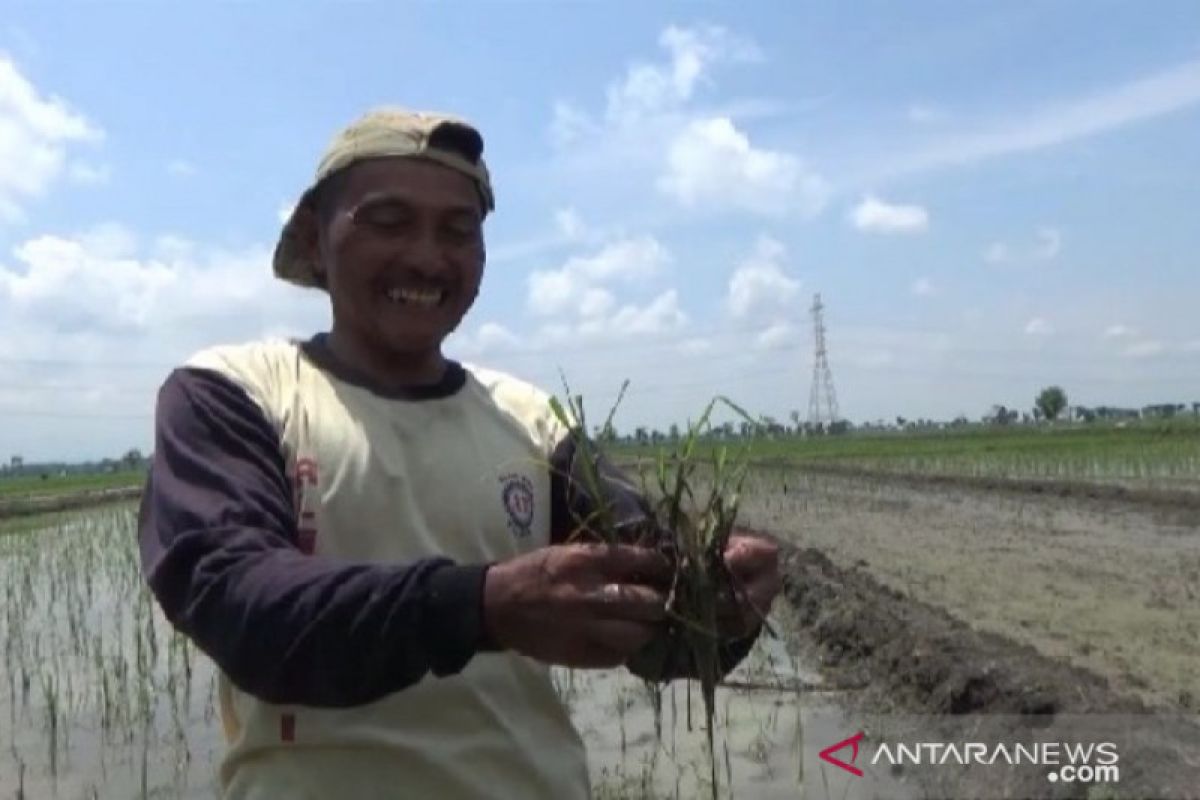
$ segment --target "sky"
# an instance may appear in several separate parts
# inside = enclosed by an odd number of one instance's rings
[[[616,420],[619,430],[694,420],[715,395],[726,395],[757,414],[806,419],[813,371],[813,295],[824,299],[829,360],[842,415],[853,422],[985,415],[996,403],[1028,410],[1041,387],[1059,383],[1075,405],[1200,402],[1200,5],[1194,2],[657,2],[456,2],[438,3],[0,3],[0,458],[90,460],[152,446],[154,395],[169,371],[201,347],[267,337],[310,335],[329,326],[328,299],[272,279],[269,261],[283,218],[310,181],[322,151],[336,131],[370,108],[392,105],[457,113],[481,128],[498,200],[485,228],[489,256],[481,298],[446,346],[449,356],[516,375],[556,393],[567,383],[599,420],[629,380]]]

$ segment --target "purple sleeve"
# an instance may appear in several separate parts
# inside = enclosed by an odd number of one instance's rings
[[[489,649],[482,634],[482,589],[486,565],[459,565],[440,557],[399,564],[352,563],[303,553],[299,548],[291,491],[276,431],[245,391],[219,372],[183,368],[172,373],[158,395],[154,455],[139,515],[140,557],[145,579],[168,619],[209,655],[239,688],[271,703],[337,707],[365,704],[411,685],[430,673],[441,676],[460,672],[477,651]]]
[[[584,522],[590,519],[599,507],[599,501],[588,492],[573,433],[565,437],[555,448],[550,459],[551,483],[551,542],[557,544],[565,543],[585,527]],[[644,497],[629,479],[606,457],[599,455],[595,464],[600,489],[612,520],[625,540],[634,542],[656,534],[648,527],[652,519],[652,510]]]

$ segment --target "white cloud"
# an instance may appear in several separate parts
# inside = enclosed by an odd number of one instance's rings
[[[1127,358],[1132,358],[1136,359],[1153,357],[1163,354],[1167,348],[1163,342],[1156,340],[1143,340],[1131,344],[1122,349],[1121,355]]]
[[[580,314],[586,318],[600,317],[610,312],[616,303],[616,297],[609,291],[603,288],[593,287],[584,291],[580,300],[579,309]]]
[[[570,341],[573,335],[573,328],[570,324],[563,322],[552,322],[541,326],[534,338],[535,346],[543,348],[560,344]]]
[[[1033,318],[1025,326],[1024,331],[1027,335],[1036,336],[1046,336],[1054,333],[1054,329],[1051,324],[1042,318]]]
[[[66,171],[68,150],[73,144],[95,142],[102,138],[102,132],[82,114],[72,109],[60,98],[43,96],[21,73],[7,56],[0,52],[0,221],[21,219],[24,202],[41,197]],[[96,177],[83,167],[77,167],[75,177]]]
[[[801,282],[789,276],[781,264],[786,252],[782,244],[768,237],[761,237],[756,244],[754,252],[736,268],[730,279],[728,291],[727,304],[732,315],[737,318],[743,318],[765,307],[777,307],[788,304],[800,290]]]
[[[680,307],[677,290],[667,289],[644,304],[626,303],[609,314],[613,304],[605,304],[605,312],[582,316],[576,321],[558,321],[544,325],[540,328],[536,338],[541,346],[578,344],[590,341],[606,341],[631,337],[640,337],[680,331],[686,327],[689,318]]]
[[[44,235],[19,245],[13,252],[20,271],[0,271],[0,302],[17,316],[39,317],[65,326],[78,325],[107,330],[143,327],[155,304],[155,300],[176,278],[166,264],[129,259],[121,252],[122,244],[115,241],[105,241],[103,232],[95,241],[95,249],[90,249],[87,235],[76,240]]]
[[[567,271],[579,274],[591,280],[632,279],[646,278],[656,274],[671,260],[667,249],[652,235],[613,241],[593,257],[578,257],[570,259],[564,267]]]
[[[175,177],[184,178],[191,177],[197,174],[198,170],[194,164],[184,159],[176,159],[171,161],[167,165],[167,170],[169,174]]]
[[[1024,111],[981,130],[967,131],[936,143],[924,150],[900,159],[888,172],[894,174],[976,162],[1013,153],[1029,152],[1069,142],[1177,111],[1200,102],[1200,59],[1186,62],[1080,99],[1067,100],[1045,109]]]
[[[472,333],[457,330],[447,342],[447,348],[468,357],[473,358],[501,351],[513,351],[521,346],[521,339],[502,324],[488,321],[482,324]]]
[[[985,250],[983,256],[985,261],[994,264],[998,264],[1007,262],[1009,258],[1008,246],[1000,242],[992,242]]]
[[[135,232],[123,225],[116,223],[104,223],[93,227],[78,236],[79,243],[84,250],[93,256],[104,259],[121,259],[135,257],[140,243]]]
[[[984,251],[983,256],[988,263],[997,264],[1007,263],[1026,264],[1033,262],[1054,260],[1061,253],[1063,241],[1061,230],[1047,226],[1037,229],[1033,242],[1016,246],[1000,241],[990,243]]]
[[[111,176],[111,168],[106,165],[91,164],[83,161],[72,161],[67,168],[67,178],[73,183],[78,185],[89,186],[101,185],[107,183]]]
[[[1136,329],[1122,324],[1115,324],[1110,326],[1104,331],[1103,338],[1108,339],[1116,339],[1132,337],[1137,333]]]
[[[574,207],[567,207],[554,210],[550,219],[552,231],[543,224],[536,227],[537,232],[524,238],[502,241],[488,248],[488,262],[492,264],[508,262],[527,262],[543,260],[548,253],[561,252],[567,247],[585,245],[599,245],[614,238],[618,233],[591,226]]]
[[[1052,260],[1060,253],[1062,241],[1061,234],[1057,229],[1047,227],[1039,230],[1037,236],[1037,242],[1033,251],[1034,257],[1040,260]]]
[[[617,281],[628,282],[643,281],[658,274],[670,260],[670,253],[657,239],[648,236],[612,241],[594,255],[573,257],[557,270],[536,271],[530,274],[527,302],[531,311],[543,316],[571,313],[593,316],[606,313],[615,302],[610,293],[602,290],[601,284]]]
[[[285,225],[290,219],[295,209],[295,203],[282,203],[277,210],[277,217],[278,221],[281,225]]]
[[[676,135],[668,148],[666,170],[657,181],[658,189],[687,207],[731,207],[769,215],[783,215],[795,210],[806,217],[818,213],[828,201],[829,188],[824,179],[806,169],[797,157],[784,152],[755,148],[744,133],[738,130],[729,118],[695,119]]]
[[[755,348],[764,350],[775,349],[790,343],[794,343],[798,337],[796,330],[792,325],[786,322],[776,322],[759,333],[755,338]]]
[[[563,101],[555,102],[550,129],[550,137],[552,144],[560,148],[568,148],[580,141],[595,135],[598,131],[598,127],[584,111],[573,104]]]
[[[610,328],[612,332],[619,335],[636,334],[652,334],[679,330],[687,324],[687,316],[680,308],[676,289],[671,289],[662,293],[645,306],[627,305],[621,308],[612,318]]]
[[[485,349],[497,347],[513,347],[520,343],[518,338],[505,327],[497,323],[487,322],[479,327],[478,338],[480,345]]]
[[[761,54],[754,43],[720,27],[708,25],[688,28],[669,26],[660,34],[659,43],[667,58],[656,62],[637,61],[629,65],[622,77],[609,83],[605,91],[605,107],[599,121],[575,103],[559,100],[554,104],[550,133],[551,141],[560,148],[574,147],[584,140],[627,136],[640,149],[655,138],[650,132],[679,117],[700,86],[711,81],[709,74],[713,65],[760,60]]]
[[[911,287],[911,293],[916,296],[921,297],[927,297],[936,294],[936,287],[928,278],[922,277],[915,280]]]
[[[565,269],[554,271],[539,271],[532,273],[529,277],[528,305],[535,314],[550,315],[562,313],[570,309],[573,301],[578,302],[579,297],[586,289],[579,280]]]
[[[587,228],[579,214],[574,208],[566,208],[555,211],[554,218],[556,229],[566,241],[576,241],[584,238],[588,232]]]
[[[312,303],[297,303],[289,290],[271,276],[268,251],[261,247],[233,253],[202,248],[172,237],[155,239],[153,250],[145,252],[137,236],[121,225],[107,224],[74,236],[41,235],[23,242],[12,251],[16,266],[0,266],[0,335],[12,327],[41,332],[52,343],[59,344],[78,331],[105,341],[134,334],[156,336],[172,330],[190,329],[183,338],[224,335],[239,331],[258,335],[257,325],[274,313],[287,321],[312,310]]]
[[[182,237],[168,234],[155,237],[152,255],[155,258],[176,261],[185,261],[194,260],[197,249],[197,244]]]
[[[881,233],[919,233],[927,230],[929,221],[927,209],[917,205],[890,204],[874,196],[868,195],[850,212],[850,220],[856,229],[866,232]]]
[[[754,42],[735,36],[724,28],[714,26],[683,28],[670,26],[660,34],[659,45],[669,53],[668,63],[636,63],[631,65],[622,79],[610,85],[606,93],[606,116],[610,123],[627,126],[637,124],[648,116],[660,116],[663,112],[677,108],[691,99],[713,64],[757,60],[762,57]]]
[[[654,63],[634,62],[622,77],[608,84],[603,112],[592,115],[574,103],[559,101],[554,106],[550,137],[561,149],[555,168],[585,173],[590,179],[611,180],[619,187],[636,187],[644,180],[653,180],[658,190],[688,208],[737,209],[772,215],[819,213],[830,191],[824,179],[806,167],[794,153],[761,147],[734,121],[734,112],[748,119],[761,104],[732,100],[718,108],[699,109],[696,101],[702,87],[710,82],[713,65],[761,59],[757,46],[719,27],[703,26],[690,28],[668,27],[659,41],[668,57]]]
[[[689,356],[696,356],[703,355],[712,351],[713,347],[712,340],[705,338],[693,338],[680,343],[677,349],[682,355]]]
[[[46,234],[28,238],[0,257],[0,359],[5,359],[6,383],[0,390],[0,437],[29,458],[91,458],[123,452],[131,446],[149,447],[155,391],[168,370],[202,347],[261,338],[267,335],[309,335],[328,324],[328,301],[323,293],[298,289],[272,278],[269,249],[263,246],[228,252],[173,236],[139,236],[119,225],[105,225],[76,235]]]

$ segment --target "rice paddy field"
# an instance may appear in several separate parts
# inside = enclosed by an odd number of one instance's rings
[[[12,477],[0,478],[0,499],[26,499],[32,496],[63,495],[89,491],[98,491],[131,487],[140,485],[146,476],[143,470],[119,470],[117,471],[80,474]]]
[[[1200,714],[1200,427],[1186,425],[1102,429],[756,442],[740,521],[771,533],[809,564],[826,564],[827,592],[814,596],[812,574],[789,558],[789,587],[772,616],[779,638],[765,638],[718,690],[715,753],[718,796],[753,798],[926,797],[899,777],[876,775],[871,783],[842,784],[804,756],[812,711],[842,715],[849,726],[864,697],[913,711],[939,712],[947,681],[1004,678],[1006,650],[1014,654],[1013,680],[1036,686],[1066,711],[1088,685],[1089,709],[1135,703],[1150,712]],[[0,521],[0,798],[213,798],[221,747],[213,668],[207,658],[169,628],[141,583],[136,554],[136,505],[129,502]],[[711,769],[697,690],[678,682],[657,695],[624,672],[557,671],[555,681],[588,747],[596,798],[712,797]],[[905,610],[903,635],[927,656],[908,661],[891,651],[885,666],[878,657],[899,618],[888,617],[873,630],[860,621]],[[927,657],[953,645],[953,668]],[[1094,493],[1086,487],[1118,485],[1122,492]],[[1037,481],[1050,481],[1061,491],[1036,492]],[[971,650],[982,635],[992,651]]]
[[[978,426],[971,428],[913,432],[853,433],[848,435],[801,438],[793,436],[761,437],[750,443],[749,456],[758,463],[786,466],[882,472],[891,474],[1011,479],[1049,479],[1125,483],[1144,487],[1171,486],[1200,489],[1200,420],[1185,416],[1174,420],[1136,422],[1128,424],[1054,425],[1031,427]],[[628,459],[643,458],[650,447],[623,446],[619,454]]]

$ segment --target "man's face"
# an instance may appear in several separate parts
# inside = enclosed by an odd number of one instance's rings
[[[406,158],[387,158],[360,162],[349,169],[318,234],[319,260],[332,301],[335,330],[353,339],[356,345],[380,355],[422,356],[438,353],[445,337],[456,328],[478,295],[485,257],[480,197],[471,178],[433,162]]]

